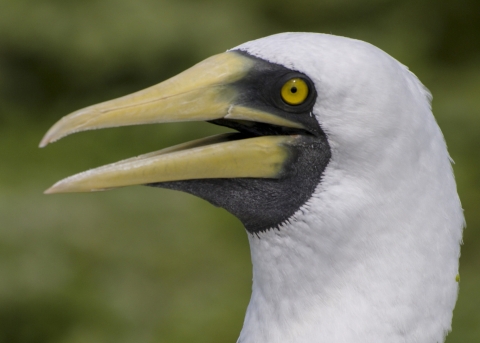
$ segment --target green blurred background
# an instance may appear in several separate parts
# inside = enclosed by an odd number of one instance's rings
[[[79,171],[217,132],[223,129],[202,123],[166,124],[104,130],[73,135],[40,151],[37,146],[44,132],[60,117],[76,109],[152,85],[187,68],[198,61],[249,40],[284,31],[311,31],[337,34],[365,40],[384,50],[408,66],[434,94],[433,110],[448,142],[467,222],[462,251],[460,293],[448,342],[480,342],[480,171],[480,0],[406,0],[327,0],[323,1],[255,0],[230,1],[220,0],[91,0],[77,1],[55,0],[0,0],[0,343],[85,342],[235,342],[241,327],[251,288],[251,269],[247,238],[239,221],[224,211],[186,194],[144,187],[134,187],[101,193],[46,196],[41,192],[59,179]]]

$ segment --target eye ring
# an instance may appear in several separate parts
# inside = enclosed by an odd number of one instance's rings
[[[308,84],[303,79],[298,77],[294,77],[286,81],[280,90],[280,94],[282,99],[285,103],[289,105],[296,106],[302,104],[307,99],[310,92]]]

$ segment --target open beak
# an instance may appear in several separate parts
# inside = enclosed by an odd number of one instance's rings
[[[237,85],[254,68],[255,60],[237,52],[228,52],[211,57],[170,79],[144,90],[116,99],[88,107],[69,114],[56,123],[47,133],[39,144],[42,147],[72,133],[94,129],[131,125],[186,121],[226,121],[247,127],[258,123],[294,129],[303,129],[302,124],[268,112],[243,105],[238,100],[242,91]],[[80,173],[57,182],[46,193],[81,192],[96,191],[125,186],[183,180],[213,178],[281,178],[291,155],[290,148],[295,145],[298,135],[247,135],[239,133],[231,133],[206,138],[182,144]]]

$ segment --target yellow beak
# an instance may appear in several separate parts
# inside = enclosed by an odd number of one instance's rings
[[[253,68],[255,61],[241,54],[228,52],[209,58],[174,77],[150,88],[113,100],[88,107],[69,114],[56,123],[47,133],[40,143],[40,148],[72,133],[87,130],[119,126],[170,122],[225,119],[235,121],[249,121],[293,128],[304,128],[301,124],[267,112],[235,104],[239,96],[239,91],[235,83],[248,75],[249,71]],[[187,143],[98,168],[69,177],[55,184],[45,193],[82,192],[95,191],[124,186],[171,181],[208,178],[281,178],[283,167],[289,159],[289,146],[294,145],[298,136],[264,136],[249,138],[241,137],[237,134],[225,134]]]

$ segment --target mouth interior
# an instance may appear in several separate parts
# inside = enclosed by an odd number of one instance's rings
[[[245,139],[250,138],[263,136],[294,135],[311,135],[308,131],[301,129],[296,128],[292,128],[257,122],[251,121],[223,119],[216,119],[218,120],[207,121],[210,123],[221,126],[230,128],[238,132],[237,137]]]

